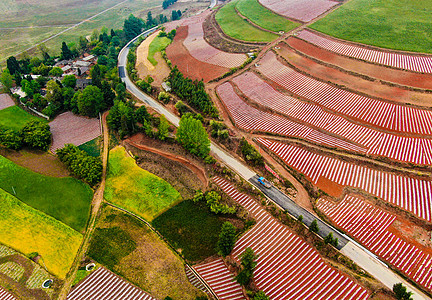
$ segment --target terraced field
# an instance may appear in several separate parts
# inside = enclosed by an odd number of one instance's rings
[[[365,246],[428,290],[432,290],[432,251],[429,249],[421,249],[417,246],[397,236],[388,229],[397,217],[377,208],[354,196],[346,196],[343,200],[336,204],[325,199],[318,199],[317,207],[322,211],[339,227],[345,231],[348,232]]]
[[[343,161],[338,159],[315,153],[299,147],[281,143],[266,139],[258,138],[257,141],[281,158],[288,165],[308,177],[313,184],[317,185],[324,190],[330,188],[325,184],[320,184],[325,180],[329,181],[342,187],[347,186],[358,188],[381,199],[412,213],[416,216],[430,222],[432,221],[432,183],[431,181],[397,175]]]

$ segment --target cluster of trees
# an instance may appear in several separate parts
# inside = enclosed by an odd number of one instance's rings
[[[176,139],[186,150],[192,154],[202,158],[206,158],[210,152],[210,141],[206,131],[201,121],[197,119],[192,115],[183,115],[180,120],[179,127],[176,134]]]
[[[164,0],[162,5],[163,9],[165,9],[169,7],[171,5],[177,2],[177,0]]]
[[[250,283],[253,277],[254,270],[257,264],[256,260],[258,256],[255,254],[252,248],[248,247],[249,248],[246,248],[244,252],[240,255],[241,267],[240,271],[236,277],[237,282],[242,285],[247,287]]]
[[[48,124],[41,121],[30,121],[24,126],[22,130],[16,131],[10,129],[0,128],[0,145],[13,150],[18,150],[26,146],[30,148],[41,150],[47,150],[51,142],[51,134],[50,129]]]
[[[393,288],[393,292],[394,292],[397,299],[400,300],[412,300],[412,292],[408,292],[406,287],[401,283],[396,283],[398,284],[394,284]]]
[[[241,154],[245,160],[255,166],[264,166],[264,160],[261,154],[251,145],[247,142],[247,140],[243,137],[240,142],[239,148]]]
[[[172,91],[175,94],[182,100],[187,102],[193,107],[208,116],[214,117],[218,117],[218,112],[216,108],[213,104],[209,96],[205,90],[203,81],[193,80],[184,76],[178,69],[176,65],[171,71],[168,78]]]
[[[81,150],[76,146],[71,144],[67,144],[62,148],[57,150],[56,153],[61,161],[64,163],[72,174],[88,183],[89,185],[93,186],[101,181],[102,173],[102,160],[98,157],[93,157],[88,155],[85,151]]]
[[[125,39],[128,41],[134,38],[138,35],[143,31],[168,21],[168,18],[162,14],[160,14],[154,19],[150,10],[147,15],[147,19],[146,21],[131,14],[124,22],[124,27],[123,27]]]
[[[202,191],[197,191],[193,199],[194,202],[205,202],[210,211],[216,214],[235,214],[236,212],[237,211],[235,207],[231,207],[227,205],[220,202],[221,198],[220,194],[219,194],[215,191],[209,191],[205,193],[200,192]]]
[[[339,246],[338,245],[338,238],[334,238],[332,232],[330,232],[324,239],[325,244],[330,244],[334,246],[335,247]]]
[[[309,230],[312,232],[318,233],[319,229],[319,227],[316,219],[314,219],[311,223],[310,227],[309,225]]]
[[[227,221],[223,223],[219,236],[219,238],[217,244],[218,253],[222,256],[225,257],[229,255],[232,251],[234,247],[236,240],[236,228],[232,223]]]
[[[172,21],[179,20],[181,18],[182,14],[180,10],[173,10],[171,14],[171,17]]]
[[[228,134],[227,126],[222,122],[211,120],[210,123],[211,132],[211,136],[215,138],[226,139],[229,137],[229,132]]]

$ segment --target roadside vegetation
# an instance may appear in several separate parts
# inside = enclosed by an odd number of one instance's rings
[[[432,1],[426,1],[396,0],[391,1],[383,0],[372,1],[366,0],[353,0],[341,6],[335,11],[314,23],[310,27],[321,32],[346,40],[362,43],[375,46],[399,50],[419,52],[432,53],[431,43],[432,39],[430,32],[432,32]]]
[[[59,277],[60,279],[64,279],[73,261],[82,239],[82,235],[76,231],[55,219],[27,205],[2,189],[0,189],[0,226],[2,229],[0,235],[0,243],[7,245],[30,257],[40,256],[40,264],[46,267],[48,271]]]
[[[13,150],[19,150],[24,147],[40,150],[47,151],[51,143],[51,134],[49,125],[47,123],[37,120],[27,122],[24,126],[20,131],[16,131],[9,129],[5,129],[0,126],[0,145]]]
[[[265,31],[253,26],[246,20],[242,18],[237,14],[236,7],[238,0],[227,3],[216,14],[215,18],[218,23],[225,34],[235,39],[251,42],[262,42],[266,43],[274,40],[279,36],[275,34]]]
[[[110,206],[105,206],[91,241],[88,255],[92,258],[108,267],[113,271],[140,287],[159,299],[170,297],[174,299],[193,299],[204,294],[190,284],[184,272],[184,265],[180,259],[157,234],[152,231],[145,223]]]
[[[0,155],[0,188],[13,195],[28,205],[49,215],[71,227],[81,233],[86,225],[93,193],[90,187],[77,179],[69,177],[63,178],[50,177],[39,174],[17,165]]]
[[[163,50],[171,43],[172,39],[168,38],[168,37],[160,35],[153,39],[153,40],[150,44],[148,52],[148,56],[147,58],[155,67],[158,63],[154,57],[154,56],[157,52],[161,52]]]
[[[247,18],[252,22],[257,25],[263,28],[277,33],[281,31],[287,32],[299,26],[300,24],[289,20],[281,16],[274,13],[263,6],[256,0],[239,0],[237,3],[236,8],[240,14]]]
[[[150,221],[167,209],[181,200],[181,195],[170,185],[164,180],[141,168],[136,164],[134,159],[128,155],[123,147],[118,146],[110,151],[108,166],[108,170],[105,193],[105,199],[110,202],[134,213]]]
[[[28,113],[16,105],[0,110],[0,127],[17,131],[21,130],[28,122],[38,120],[44,122],[44,119],[39,118],[32,115]]]

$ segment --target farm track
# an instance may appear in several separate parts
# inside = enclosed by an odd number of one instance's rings
[[[313,184],[318,186],[325,190],[325,186],[320,185],[323,181],[329,181],[342,187],[347,186],[360,189],[406,211],[410,212],[414,215],[429,222],[432,222],[432,181],[425,180],[393,174],[350,163],[334,158],[314,153],[299,147],[276,142],[267,139],[259,138],[256,140],[279,157],[289,166],[308,177]]]
[[[369,295],[364,288],[355,283],[352,279],[326,264],[316,251],[303,240],[277,221],[250,197],[237,191],[232,185],[223,179],[217,177],[213,180],[221,189],[253,215],[257,221],[256,225],[242,236],[236,243],[231,255],[239,262],[239,256],[247,247],[251,247],[258,256],[256,268],[254,274],[254,281],[258,288],[263,291],[272,299],[367,299]]]
[[[323,34],[314,32],[308,29],[304,29],[296,35],[302,39],[320,47],[339,54],[369,62],[371,62],[399,69],[408,70],[421,73],[432,73],[432,56],[400,53],[395,51],[385,51],[369,46],[361,46],[349,42],[338,40],[332,37],[326,36]]]
[[[134,300],[156,300],[156,299],[123,279],[119,276],[106,269],[103,267],[99,267],[98,269],[88,276],[71,291],[67,296],[67,300],[74,300],[87,299],[98,300],[111,299]]]
[[[401,271],[410,278],[431,292],[432,286],[432,251],[425,251],[390,232],[388,229],[397,217],[377,208],[354,196],[346,196],[343,200],[336,204],[328,200],[322,198],[318,200],[317,207],[335,223],[340,228],[348,232],[365,246],[389,263]]]
[[[95,228],[96,221],[103,199],[104,192],[106,179],[108,159],[109,143],[109,136],[108,125],[106,119],[109,112],[105,112],[102,116],[103,140],[103,144],[102,161],[103,165],[101,182],[98,187],[94,194],[92,202],[92,208],[87,229],[84,235],[83,240],[78,251],[74,261],[67,276],[62,288],[60,290],[58,299],[62,300],[66,299],[70,289],[73,281],[75,277],[78,266],[84,257],[86,253],[89,246],[91,237],[93,232]]]

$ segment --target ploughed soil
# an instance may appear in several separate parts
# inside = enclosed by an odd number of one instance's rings
[[[173,65],[177,65],[178,69],[184,74],[192,79],[203,80],[207,82],[224,74],[228,72],[230,69],[199,61],[190,55],[190,54],[183,44],[183,42],[186,38],[188,34],[188,29],[186,26],[182,26],[177,29],[176,35],[172,43],[167,47],[166,52],[168,57],[171,61]]]
[[[432,94],[409,90],[404,88],[382,84],[378,81],[373,81],[354,75],[342,70],[333,68],[317,62],[311,59],[301,55],[284,43],[280,43],[277,45],[281,48],[275,51],[288,61],[287,62],[301,72],[325,82],[331,82],[340,86],[349,88],[355,92],[357,92],[377,98],[381,98],[400,103],[407,103],[424,106],[432,106]]]
[[[137,55],[136,68],[140,79],[144,79],[148,76],[150,76],[154,79],[153,86],[160,86],[166,77],[168,77],[170,70],[166,62],[163,58],[161,53],[157,52],[154,56],[155,60],[159,63],[154,67],[147,58],[148,56],[149,45],[153,40],[159,33],[159,31],[157,31],[143,41],[137,49]]]
[[[185,153],[184,149],[179,145],[166,143],[149,138],[139,133],[124,141],[126,149],[130,151],[135,155],[139,157],[137,162],[140,167],[162,178],[171,184],[174,188],[180,192],[184,199],[192,198],[198,189],[205,189],[208,185],[208,177],[205,168],[196,159]]]
[[[65,177],[70,176],[69,172],[63,163],[55,156],[49,153],[40,151],[32,150],[26,150],[16,151],[0,147],[0,155],[5,157],[17,164],[21,166],[29,169],[37,173],[48,176],[59,177]]]
[[[207,42],[214,47],[225,52],[238,53],[245,53],[258,50],[257,49],[266,44],[260,43],[252,43],[236,41],[224,34],[222,30],[215,19],[215,13],[210,14],[203,23],[204,38]]]
[[[348,70],[381,80],[394,83],[401,85],[423,89],[432,89],[432,74],[424,74],[400,70],[373,64],[350,58],[336,54],[313,45],[300,39],[293,37],[289,37],[286,41],[287,44],[293,48],[304,54],[315,58],[319,60],[339,67]]]

